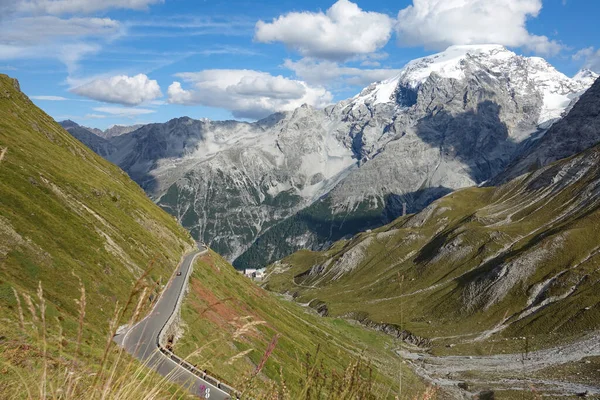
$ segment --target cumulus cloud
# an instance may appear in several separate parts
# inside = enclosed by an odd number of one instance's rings
[[[347,0],[339,0],[325,12],[292,12],[278,17],[271,22],[259,21],[256,25],[255,40],[266,43],[281,42],[303,55],[331,60],[344,60],[360,54],[365,54],[374,52],[386,45],[390,38],[393,27],[393,20],[385,14],[364,11],[355,4]]]
[[[456,44],[482,44],[489,43],[500,44],[512,47],[522,47],[534,52],[549,55],[555,54],[561,50],[562,45],[544,36],[533,35],[526,29],[526,22],[528,18],[537,17],[542,7],[542,0],[413,0],[413,4],[402,10],[398,13],[396,30],[400,44],[412,46],[422,45],[432,49],[441,50]]]
[[[344,66],[332,61],[319,61],[307,58],[304,58],[298,61],[285,60],[284,66],[293,71],[297,76],[310,84],[321,85],[325,85],[338,82],[351,85],[360,86],[366,86],[372,83],[390,78],[401,72],[397,69],[376,68],[378,69],[366,69]],[[370,63],[375,62],[367,60]]]
[[[305,103],[317,107],[323,107],[331,103],[332,97],[331,93],[321,87],[313,87],[305,83],[280,76],[274,76],[265,72],[250,70],[234,70],[217,69],[175,74],[182,81],[190,85],[191,89],[184,89],[180,81],[173,82],[168,89],[168,103],[191,105],[202,105],[230,110],[235,117],[256,119],[264,117],[274,112],[291,110]]]
[[[96,100],[106,102],[127,105],[138,105],[142,103],[151,101],[162,96],[161,90],[156,80],[150,80],[145,74],[139,74],[131,77],[124,75],[120,75],[107,78],[100,78],[79,86],[72,88],[70,92]]]
[[[53,15],[83,13],[87,14],[100,11],[112,9],[127,9],[142,10],[147,9],[149,5],[165,2],[162,0],[16,0],[16,4],[13,5],[13,8],[20,12],[36,14],[49,14]]]

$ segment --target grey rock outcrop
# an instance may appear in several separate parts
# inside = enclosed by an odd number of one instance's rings
[[[585,92],[563,119],[552,126],[541,138],[532,140],[525,152],[519,156],[509,168],[493,180],[494,184],[504,183],[513,178],[525,173],[578,153],[600,142],[600,80],[597,80],[590,89]]]
[[[275,114],[255,123],[178,118],[163,124],[151,124],[109,140],[116,149],[104,151],[105,157],[119,165],[163,207],[177,217],[194,235],[240,266],[263,265],[303,247],[317,249],[346,235],[385,223],[401,214],[405,202],[409,212],[418,211],[434,200],[458,188],[480,184],[495,177],[510,164],[532,137],[539,137],[591,83],[586,73],[575,79],[566,77],[541,58],[519,56],[500,45],[455,46],[439,54],[412,61],[395,78],[373,84],[354,97],[321,110],[303,106],[293,111]]]

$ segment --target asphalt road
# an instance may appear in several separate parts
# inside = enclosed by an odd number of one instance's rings
[[[185,387],[189,392],[204,398],[219,400],[230,399],[232,397],[212,383],[196,375],[160,351],[158,347],[158,335],[174,311],[178,300],[182,294],[188,281],[192,263],[196,256],[206,253],[207,249],[203,247],[185,256],[178,270],[182,272],[180,276],[174,273],[153,309],[146,317],[135,325],[124,334],[117,335],[113,338],[117,344],[125,348],[125,350],[169,380]],[[207,378],[214,382],[212,378]]]

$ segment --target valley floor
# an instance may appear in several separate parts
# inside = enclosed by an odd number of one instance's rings
[[[444,388],[457,395],[475,394],[493,387],[497,397],[513,398],[511,394],[516,390],[525,392],[542,393],[546,396],[581,396],[585,393],[589,396],[600,396],[600,339],[600,332],[596,332],[574,342],[537,351],[506,354],[474,355],[456,355],[438,356],[421,351],[413,347],[404,347],[395,351],[408,362],[416,373],[428,381]],[[459,390],[459,384],[465,388]]]

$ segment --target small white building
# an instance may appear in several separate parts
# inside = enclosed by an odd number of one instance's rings
[[[244,276],[245,276],[253,280],[261,280],[265,277],[266,268],[262,268],[260,269],[245,269],[243,272]]]

